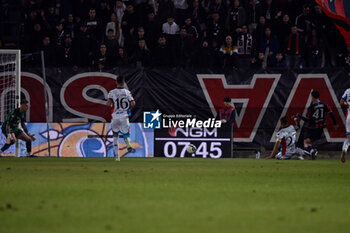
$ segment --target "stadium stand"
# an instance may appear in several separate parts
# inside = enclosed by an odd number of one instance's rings
[[[44,49],[47,66],[97,67],[134,66],[165,66],[198,67],[202,66],[215,68],[226,67],[246,68],[253,67],[300,68],[312,68],[335,67],[349,65],[350,48],[346,46],[344,39],[331,20],[313,0],[168,0],[137,0],[133,1],[111,0],[82,0],[78,1],[58,0],[47,1],[41,0],[1,0],[0,48],[20,48],[24,54],[33,54]],[[40,65],[35,56],[28,56],[26,65]]]

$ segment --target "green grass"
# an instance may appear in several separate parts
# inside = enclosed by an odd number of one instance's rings
[[[70,232],[74,233],[101,232],[165,232],[169,233],[174,232],[258,232],[278,233],[289,232],[313,232],[317,233],[350,232],[350,163],[342,164],[338,161],[323,160],[315,161],[286,161],[243,159],[222,159],[218,160],[200,159],[124,159],[120,162],[116,162],[112,159],[46,158],[0,158],[0,233],[46,232],[55,233]]]

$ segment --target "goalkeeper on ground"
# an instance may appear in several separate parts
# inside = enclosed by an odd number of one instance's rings
[[[5,151],[19,139],[23,140],[26,142],[26,146],[27,152],[26,156],[31,157],[36,157],[32,155],[31,154],[31,146],[32,148],[31,142],[35,140],[35,139],[34,135],[29,133],[27,128],[25,124],[25,114],[27,111],[29,107],[29,102],[26,100],[22,100],[21,103],[20,108],[17,108],[11,111],[10,111],[2,125],[2,132],[6,137],[6,142],[4,146],[0,149],[0,154],[1,154]],[[20,122],[21,124],[22,129],[18,127]]]

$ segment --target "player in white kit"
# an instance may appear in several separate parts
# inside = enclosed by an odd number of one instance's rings
[[[281,160],[292,159],[292,157],[296,155],[298,159],[303,160],[305,155],[310,156],[309,152],[300,148],[296,147],[296,130],[294,125],[290,125],[289,126],[287,117],[282,117],[280,120],[281,124],[281,128],[277,134],[276,137],[276,142],[274,147],[273,150],[269,156],[264,159],[268,159],[275,158]],[[279,152],[277,151],[280,150]]]
[[[117,76],[117,88],[110,91],[108,95],[108,99],[106,105],[109,106],[114,107],[112,115],[112,119],[111,126],[113,133],[113,142],[114,152],[116,160],[120,161],[119,154],[119,133],[122,134],[127,147],[128,152],[133,151],[130,142],[129,118],[128,110],[135,106],[135,102],[132,96],[130,91],[124,88],[125,82],[123,76]]]
[[[349,87],[344,93],[341,99],[340,100],[340,104],[346,106],[347,106],[346,123],[346,139],[343,144],[341,156],[341,160],[343,163],[346,162],[346,156],[348,148],[350,145],[350,113],[349,115],[350,107],[350,88]]]

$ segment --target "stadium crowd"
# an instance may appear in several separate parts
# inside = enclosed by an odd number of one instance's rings
[[[87,0],[71,1],[59,0],[53,1],[23,0],[23,24],[22,49],[25,54],[44,50],[46,66],[66,66],[79,67],[92,66],[101,70],[117,66],[150,66],[213,67],[263,67],[285,67],[292,68],[315,67],[332,67],[343,66],[349,63],[350,48],[346,47],[343,38],[329,18],[323,13],[321,8],[312,0],[174,0],[136,0],[132,1],[114,0]]]

